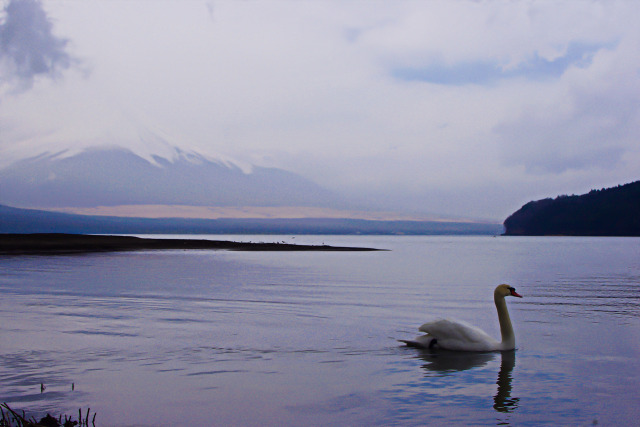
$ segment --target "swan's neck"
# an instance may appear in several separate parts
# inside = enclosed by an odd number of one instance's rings
[[[502,342],[501,343],[502,350],[511,350],[515,348],[515,337],[507,306],[505,299],[502,295],[494,294],[494,299],[497,311],[500,326]]]

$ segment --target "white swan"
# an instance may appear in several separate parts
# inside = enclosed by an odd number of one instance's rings
[[[500,342],[494,339],[481,330],[464,322],[443,319],[425,323],[418,329],[426,334],[411,340],[399,340],[410,346],[422,348],[438,348],[456,351],[498,351],[513,350],[515,346],[515,337],[505,301],[505,296],[513,296],[522,298],[513,287],[506,284],[501,284],[494,290],[494,298],[499,320],[502,341]]]

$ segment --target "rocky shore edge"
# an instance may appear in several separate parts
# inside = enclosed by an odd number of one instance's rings
[[[108,235],[95,235],[52,233],[43,233],[41,234],[0,234],[0,255],[74,253],[95,252],[133,251],[140,250],[218,250],[251,251],[378,251],[374,248],[292,244],[281,242],[265,243],[239,242],[219,240],[157,238],[146,238],[130,236]]]

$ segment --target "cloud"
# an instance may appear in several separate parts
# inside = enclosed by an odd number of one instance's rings
[[[10,0],[4,10],[4,18],[0,25],[0,75],[5,82],[13,82],[15,89],[24,90],[31,87],[35,78],[39,76],[53,77],[61,70],[69,68],[73,61],[71,57],[66,51],[68,40],[57,37],[52,33],[53,25],[42,6],[41,2],[36,0]]]
[[[494,130],[498,139],[503,165],[523,165],[526,171],[535,175],[545,174],[558,175],[569,171],[606,170],[623,169],[625,160],[629,154],[636,152],[640,130],[638,123],[640,116],[640,85],[638,81],[639,59],[631,53],[633,43],[628,43],[613,51],[603,50],[594,56],[589,68],[575,68],[570,70],[554,85],[547,85],[543,90],[537,85],[531,85],[527,105],[521,108],[515,117],[508,118],[495,126]],[[541,94],[534,95],[535,90]]]
[[[0,102],[0,162],[8,158],[7,149],[16,156],[87,145],[105,129],[125,129],[127,125],[110,110],[124,107],[145,117],[150,125],[159,124],[181,147],[212,155],[219,152],[262,166],[273,166],[299,173],[325,187],[386,204],[386,209],[410,209],[500,217],[532,198],[581,192],[638,179],[640,122],[640,27],[636,24],[640,3],[627,1],[507,2],[440,1],[418,2],[321,1],[228,2],[164,0],[38,2],[6,0],[2,3],[40,9],[40,25],[14,26],[24,31],[44,28],[50,48],[33,52],[25,42],[22,47],[49,66],[32,68],[25,61],[23,77],[19,77],[15,57],[2,50],[2,66],[12,65],[14,82],[36,83],[38,88]],[[75,66],[69,48],[92,67],[88,77],[66,72],[64,80],[48,78]],[[3,43],[9,19],[1,19]]]
[[[482,85],[493,84],[505,79],[522,78],[537,80],[561,77],[569,67],[577,67],[584,68],[589,66],[593,57],[600,49],[609,48],[613,44],[605,44],[595,45],[576,42],[570,44],[562,56],[550,59],[543,56],[538,52],[534,52],[527,60],[511,67],[505,67],[496,61],[488,62],[463,62],[449,65],[437,62],[421,68],[402,67],[392,71],[392,75],[397,79],[409,81],[422,81],[435,84],[452,85],[478,84]]]

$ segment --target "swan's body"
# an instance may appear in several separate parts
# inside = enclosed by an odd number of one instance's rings
[[[523,297],[516,292],[514,288],[502,283],[494,290],[494,298],[499,320],[502,340],[498,341],[491,337],[481,330],[464,322],[443,319],[425,323],[418,329],[426,334],[412,340],[400,340],[410,346],[425,348],[439,348],[456,351],[502,351],[515,349],[515,337],[505,300],[505,296]]]

